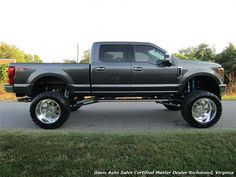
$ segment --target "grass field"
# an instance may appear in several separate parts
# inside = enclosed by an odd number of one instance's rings
[[[7,93],[4,89],[4,84],[2,83],[0,83],[0,101],[11,100],[16,100],[17,99],[15,95],[16,94],[11,93]]]
[[[229,95],[224,95],[222,98],[222,100],[236,100],[236,94],[233,94]]]
[[[135,133],[115,133],[109,134],[103,133],[43,132],[12,132],[0,131],[0,176],[33,176],[44,176],[42,177],[53,176],[87,177],[94,176],[125,176],[123,175],[94,175],[94,171],[107,171],[111,170],[122,171],[171,171],[197,171],[219,171],[231,171],[236,172],[236,130],[215,131],[211,130],[200,130],[202,131],[185,132]],[[136,175],[127,175],[131,177]],[[142,177],[147,175],[138,175]]]

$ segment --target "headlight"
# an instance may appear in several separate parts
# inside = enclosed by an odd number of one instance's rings
[[[223,78],[224,78],[224,68],[220,67],[218,70],[218,74]]]

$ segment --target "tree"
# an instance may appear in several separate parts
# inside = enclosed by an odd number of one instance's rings
[[[16,59],[17,62],[27,62],[42,63],[42,61],[38,55],[35,55],[27,54],[23,51],[16,47],[17,46],[7,44],[5,43],[0,43],[0,58],[5,59]]]
[[[195,47],[190,47],[183,49],[182,49],[178,51],[179,52],[172,54],[178,58],[185,59],[197,60],[208,61],[214,61],[216,56],[215,48],[211,47],[209,47],[209,45],[203,43]]]
[[[208,46],[210,45],[205,44],[201,44],[197,46],[195,50],[194,57],[199,60],[206,61],[214,61],[216,56],[215,48],[211,47]]]
[[[34,62],[38,63],[42,63],[42,61],[38,55],[33,55],[33,58]]]
[[[171,54],[178,58],[186,60],[191,59],[192,60],[196,60],[196,58],[194,58],[194,49],[195,51],[194,47],[187,47],[189,48],[179,50],[177,53],[175,53]]]
[[[67,59],[62,60],[65,62],[63,63],[77,63],[75,60]]]
[[[229,46],[224,49],[221,53],[216,55],[216,62],[221,64],[224,67],[225,71],[225,78],[228,85],[229,91],[229,92],[233,92],[233,87],[235,86],[236,82],[236,47],[231,43],[230,42]]]
[[[38,63],[42,63],[42,61],[38,55],[34,55],[23,53],[25,52],[19,49],[15,46],[13,45],[9,45],[5,43],[0,43],[0,59],[16,59],[17,62],[22,62],[20,63],[29,62]],[[8,65],[6,64],[1,64],[0,67],[0,82],[5,82],[7,78],[7,72]]]
[[[4,82],[3,83],[7,80],[8,73],[7,75],[8,65],[6,64],[1,64],[0,67],[0,83]]]
[[[84,55],[82,61],[81,59],[80,63],[85,63],[85,64],[90,62],[90,49],[89,49],[85,51],[84,50]]]

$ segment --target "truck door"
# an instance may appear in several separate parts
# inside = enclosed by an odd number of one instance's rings
[[[131,64],[133,76],[132,83],[132,91],[135,92],[145,93],[172,92],[177,92],[177,67],[173,63],[172,66],[166,66],[163,64],[164,56],[165,58],[165,53],[154,46],[148,45],[132,45],[131,50],[131,54],[132,60]]]
[[[128,45],[120,44],[98,44],[100,45],[96,47],[97,51],[91,64],[92,69],[91,78],[92,93],[125,93],[131,90],[131,83],[132,77],[131,64],[129,54],[129,49]]]

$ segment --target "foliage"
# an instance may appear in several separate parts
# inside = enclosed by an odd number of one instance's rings
[[[211,47],[208,46],[210,45],[205,44],[201,44],[195,47],[190,47],[183,49],[182,49],[178,51],[179,52],[172,54],[178,58],[183,59],[199,60],[204,61],[211,61],[215,60],[216,52],[215,53],[215,48]]]
[[[6,91],[4,87],[5,83],[0,83],[0,101],[6,101],[7,100],[12,101],[16,101],[17,100],[16,95],[15,93],[11,93],[7,92]],[[0,153],[1,155],[1,151]]]
[[[0,82],[5,82],[7,79],[7,73],[8,65],[6,64],[1,64],[0,67]]]
[[[62,60],[65,62],[63,63],[77,63],[75,60],[67,59]]]
[[[85,51],[84,50],[84,54],[83,59],[79,62],[82,63],[86,64],[90,63],[90,50],[89,49]]]
[[[222,98],[222,100],[235,100],[236,102],[236,94],[229,95],[228,93],[228,95],[224,95]]]
[[[236,90],[236,47],[231,43],[230,42],[229,46],[224,49],[220,54],[216,55],[216,62],[220,63],[224,68],[225,70],[225,76],[226,82],[228,85],[228,92],[231,93],[235,92]]]
[[[29,62],[38,63],[42,63],[42,61],[38,55],[35,55],[27,54],[23,51],[16,47],[17,46],[7,44],[5,43],[0,43],[0,59],[16,59],[16,61],[22,63]]]
[[[84,56],[83,54],[82,59],[79,63],[84,64],[89,64],[90,62],[90,49],[89,49],[85,51],[84,52]],[[68,59],[64,59],[64,63],[78,63],[74,60]]]
[[[23,53],[25,52],[19,49],[15,46],[13,45],[9,45],[5,43],[0,43],[0,59],[16,59],[16,62],[24,63],[25,62],[42,63],[42,61],[38,55],[34,55]],[[5,82],[7,78],[7,66],[9,65],[5,65],[1,64],[0,67],[0,82]]]
[[[231,73],[236,76],[236,47],[231,43],[230,42],[229,46],[224,49],[221,53],[216,55],[216,62],[220,63],[225,69],[225,70],[227,74]]]
[[[187,47],[189,48],[179,50],[177,53],[175,53],[171,54],[178,58],[186,60],[190,59],[195,60],[197,59],[193,57],[194,49],[193,47]]]
[[[215,59],[216,54],[215,49],[216,48],[210,47],[206,44],[199,44],[201,45],[197,46],[196,51],[195,49],[194,57],[199,60],[206,61],[214,61]]]
[[[179,171],[183,170],[202,171],[210,171],[214,170],[229,171],[236,171],[236,160],[235,156],[236,152],[236,130],[228,130],[214,131],[209,129],[205,131],[194,131],[150,133],[108,133],[50,132],[0,132],[0,155],[0,176],[9,176],[13,177],[18,176],[45,176],[43,177],[52,176],[88,177],[95,176],[93,171],[107,171],[111,170],[122,171],[141,171],[146,170],[151,171],[155,170],[162,171]],[[101,176],[115,176],[113,175],[98,175]],[[127,176],[141,176],[132,174]],[[127,175],[117,175],[121,177]]]

